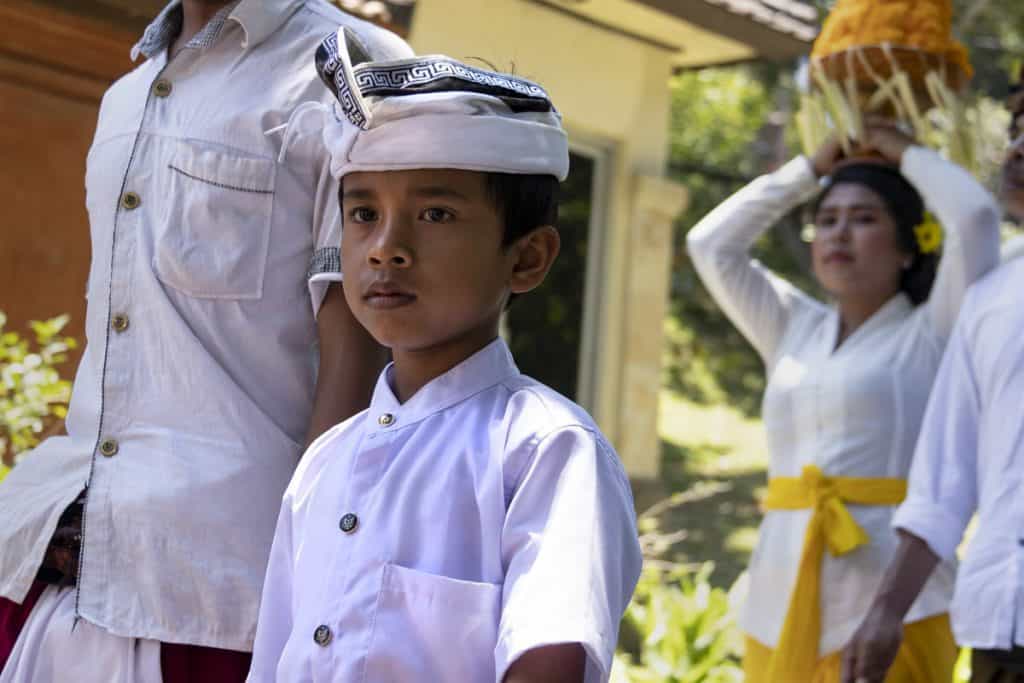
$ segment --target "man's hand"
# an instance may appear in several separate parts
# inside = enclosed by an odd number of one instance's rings
[[[869,613],[843,652],[842,683],[883,683],[889,669],[895,660],[903,639],[903,620],[933,571],[939,560],[924,540],[904,530],[898,530],[899,546],[883,578]]]
[[[899,614],[894,613],[883,605],[876,605],[867,616],[843,652],[842,683],[883,683],[888,671],[895,660],[903,639],[903,621]]]
[[[81,548],[84,493],[62,513],[56,530],[44,555],[39,578],[49,583],[56,583],[62,585],[73,585],[77,582],[79,557]]]

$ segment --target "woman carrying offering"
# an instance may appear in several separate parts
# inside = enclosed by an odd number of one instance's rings
[[[699,275],[716,301],[763,358],[768,378],[762,409],[770,455],[766,510],[749,570],[749,594],[739,620],[748,640],[744,664],[747,683],[839,683],[842,649],[861,621],[898,541],[889,521],[906,492],[906,478],[930,388],[967,287],[998,264],[999,212],[994,199],[964,170],[922,147],[891,125],[869,124],[857,147],[858,158],[846,158],[838,141],[827,142],[811,159],[802,156],[745,187],[705,217],[688,235],[688,248]],[[957,652],[947,618],[955,568],[946,564],[936,572],[907,617],[905,642],[887,683],[949,681]],[[833,303],[819,302],[751,259],[748,251],[757,238],[785,215],[816,196],[815,235],[810,249],[814,275]]]

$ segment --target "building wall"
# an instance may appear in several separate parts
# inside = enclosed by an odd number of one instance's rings
[[[546,87],[561,112],[572,139],[595,143],[610,149],[610,175],[604,209],[602,264],[596,280],[600,287],[593,326],[592,393],[588,407],[618,449],[631,475],[650,476],[657,474],[658,442],[655,422],[661,370],[662,321],[668,284],[668,258],[649,260],[651,244],[668,246],[672,220],[685,196],[680,187],[653,194],[640,192],[649,179],[663,176],[668,150],[669,81],[672,53],[660,47],[525,0],[493,0],[472,4],[461,0],[419,0],[409,39],[417,53],[443,53],[459,59],[481,58],[501,70],[509,69]],[[650,220],[649,207],[640,205],[650,196],[669,197],[668,219]],[[645,221],[643,232],[633,230],[641,219]]]
[[[26,321],[68,313],[73,318],[67,331],[82,339],[85,307],[84,295],[90,257],[90,248],[84,186],[85,157],[94,131],[100,98],[109,83],[131,66],[128,57],[132,37],[104,25],[21,0],[5,0],[0,6],[0,155],[0,200],[4,206],[0,223],[0,308],[9,315],[8,329],[24,331]]]

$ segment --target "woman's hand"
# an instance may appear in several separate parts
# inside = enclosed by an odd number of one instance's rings
[[[899,165],[906,149],[916,144],[914,139],[891,122],[869,121],[865,128],[864,138],[858,146],[864,151],[877,154],[892,164]]]
[[[820,147],[811,159],[815,174],[820,178],[829,175],[833,170],[836,165],[844,156],[844,152],[843,147],[838,137],[832,136]]]

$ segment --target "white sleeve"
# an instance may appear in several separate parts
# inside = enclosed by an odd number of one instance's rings
[[[910,474],[908,496],[893,518],[893,526],[908,531],[926,542],[934,553],[944,559],[953,558],[968,523],[977,506],[977,487],[978,428],[981,410],[981,405],[966,338],[965,322],[963,317],[954,329],[929,400],[919,437]]]
[[[509,504],[502,539],[503,562],[506,569],[498,642],[495,652],[496,680],[500,683],[515,660],[528,651],[545,645],[579,643],[587,653],[586,683],[608,680],[620,622],[639,578],[642,563],[631,491],[617,456],[594,432],[582,427],[566,427],[542,439],[527,463]]]
[[[309,291],[314,314],[317,315],[331,283],[343,281],[340,252],[341,243],[342,219],[339,198],[339,183],[330,173],[330,156],[325,154],[318,176],[314,202],[313,251],[307,275]]]
[[[247,683],[275,683],[278,664],[292,630],[293,578],[292,510],[291,497],[286,494],[278,519],[263,588],[252,657],[252,661]]]
[[[906,150],[901,161],[901,172],[921,195],[926,206],[941,224],[944,232],[943,250],[936,277],[925,310],[934,331],[943,339],[949,339],[967,290],[969,286],[999,264],[1000,211],[995,199],[967,171],[927,148],[914,146]]]
[[[703,283],[722,310],[759,353],[766,364],[770,363],[794,311],[802,305],[810,305],[813,299],[770,271],[757,261],[750,258],[749,250],[759,236],[780,220],[784,215],[816,194],[819,186],[810,161],[804,157],[797,157],[775,172],[759,178],[737,192],[702,219],[687,235],[688,252]]]

